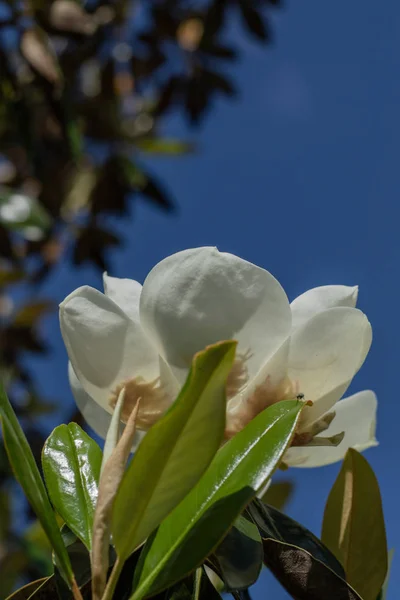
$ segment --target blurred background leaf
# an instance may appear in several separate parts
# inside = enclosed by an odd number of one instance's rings
[[[234,77],[242,49],[234,31],[229,26],[230,16],[239,15],[243,31],[262,45],[270,42],[270,16],[277,2],[210,0],[202,2],[159,0],[95,0],[85,3],[70,0],[0,0],[0,375],[38,463],[44,440],[43,421],[57,406],[57,398],[42,398],[42,388],[25,364],[29,355],[49,358],[52,348],[44,333],[45,321],[55,307],[44,291],[50,277],[56,280],[66,262],[73,268],[91,267],[99,271],[111,269],[113,252],[124,245],[115,219],[133,220],[132,235],[134,237],[134,206],[143,201],[171,215],[181,201],[157,174],[157,167],[147,165],[148,157],[177,160],[197,151],[196,139],[179,139],[165,132],[165,119],[169,114],[181,115],[188,125],[200,126],[219,98],[235,98],[239,89]],[[48,574],[49,556],[36,534],[32,511],[19,500],[21,506],[17,524],[13,516],[6,519],[9,498],[15,496],[10,470],[0,447],[0,499],[5,522],[0,524],[1,562],[1,596],[7,595],[16,584]],[[77,413],[70,418],[81,419]]]

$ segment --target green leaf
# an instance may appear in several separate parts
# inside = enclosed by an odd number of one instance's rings
[[[189,142],[180,140],[165,138],[144,138],[135,140],[135,145],[143,152],[152,154],[175,155],[179,155],[186,154],[193,151],[193,144]]]
[[[255,499],[248,509],[258,528],[263,539],[272,539],[284,542],[300,548],[307,551],[315,558],[322,562],[340,577],[345,579],[345,573],[341,564],[328,548],[310,531],[286,515],[271,506],[265,505],[261,500]]]
[[[36,301],[25,305],[18,310],[14,317],[14,324],[20,326],[30,326],[34,325],[37,320],[43,316],[48,313],[54,308],[54,304],[49,301]]]
[[[76,579],[76,583],[81,592],[83,599],[88,600],[91,598],[90,590],[91,586],[91,571],[90,556],[84,544],[65,526],[60,530],[71,562]],[[47,578],[41,580],[42,584],[38,586],[32,594],[28,596],[29,600],[71,600],[71,593],[60,574],[56,557],[54,563],[54,574]],[[26,600],[17,598],[14,600]],[[79,597],[77,593],[75,597]]]
[[[360,593],[364,600],[376,600],[379,594],[385,579],[388,567],[388,555],[384,520],[379,486],[373,471],[364,457],[354,449],[349,449],[344,459],[342,467],[329,495],[325,510],[322,531],[322,540],[341,562],[344,567],[347,581]]]
[[[13,549],[8,546],[2,546],[7,549],[1,558],[0,565],[0,571],[1,575],[0,580],[0,597],[3,598],[8,596],[15,588],[16,584],[18,584],[21,573],[29,567],[29,558],[22,548],[17,548]]]
[[[133,600],[139,600],[167,587],[198,566],[220,542],[238,516],[272,474],[289,445],[296,427],[304,403],[294,400],[277,403],[261,413],[240,432],[221,448],[203,477],[194,488],[163,522],[147,543],[142,553],[135,575]]]
[[[199,567],[193,574],[166,590],[162,596],[163,600],[221,600],[221,596],[215,588],[208,577],[204,567]],[[157,595],[157,599],[161,600],[161,598]]]
[[[388,554],[388,568],[384,583],[383,584],[382,589],[377,600],[386,600],[387,596],[388,589],[390,577],[392,562],[394,554],[394,549],[391,549]]]
[[[284,481],[272,482],[261,499],[263,502],[276,508],[279,510],[283,510],[283,509],[292,497],[294,489],[294,483],[289,480]]]
[[[184,497],[192,488],[207,468],[222,442],[225,426],[226,402],[226,381],[234,361],[236,342],[229,341],[216,344],[195,355],[189,375],[177,399],[165,415],[149,431],[136,452],[122,480],[114,502],[111,528],[113,539],[118,555],[124,560],[141,544],[162,520]]]
[[[221,599],[220,595],[214,587],[207,575],[203,566],[196,570],[194,577],[194,585],[191,597],[191,600],[214,600]]]
[[[62,575],[69,584],[73,586],[74,578],[67,551],[64,545],[61,534],[42,479],[31,450],[20,425],[3,388],[0,383],[0,415],[2,423],[3,437],[9,460],[16,477],[24,491],[27,498],[40,521],[58,559]]]
[[[297,600],[363,600],[351,587],[350,585],[322,562],[318,560],[305,550],[296,546],[272,539],[265,539],[264,544],[264,561],[267,566],[290,595]]]
[[[256,525],[241,515],[236,521],[214,553],[221,571],[221,578],[225,582],[227,590],[241,590],[246,589],[252,585],[257,581],[262,567],[263,559],[263,548],[260,534]]]
[[[56,428],[46,441],[43,449],[42,462],[44,475],[50,498],[57,511],[71,530],[83,541],[90,552],[94,512],[97,498],[100,469],[102,453],[98,445],[74,422],[67,425],[61,425]]]
[[[86,547],[69,528],[65,525],[62,529],[62,534],[64,542],[66,546],[78,587],[81,588],[91,582],[91,564],[90,555]],[[59,600],[71,600],[71,593],[68,589],[58,570],[58,565],[56,560],[54,561],[55,571],[53,577]]]
[[[26,276],[23,270],[17,269],[6,269],[2,268],[0,271],[0,286],[4,286],[22,281]]]
[[[29,234],[37,233],[39,235],[47,230],[51,224],[51,219],[48,213],[36,199],[23,193],[18,192],[12,188],[0,187],[0,222],[8,229],[18,231],[30,239]]]

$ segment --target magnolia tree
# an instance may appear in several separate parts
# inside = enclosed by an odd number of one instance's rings
[[[360,451],[377,444],[375,434],[377,399],[371,390],[345,396],[347,388],[364,361],[371,345],[372,331],[367,317],[356,308],[357,288],[333,285],[308,290],[290,304],[282,287],[269,272],[235,256],[207,247],[185,250],[163,260],[151,270],[142,287],[137,281],[104,276],[104,293],[86,286],[73,291],[60,305],[61,330],[69,358],[69,378],[77,406],[92,429],[105,439],[104,450],[75,423],[58,426],[47,439],[42,454],[44,482],[5,394],[0,395],[4,438],[12,467],[53,548],[54,574],[29,584],[11,596],[15,600],[29,599],[158,600],[212,600],[228,594],[239,600],[247,600],[264,564],[295,600],[384,600],[388,574],[388,555],[378,482]],[[277,498],[285,491],[272,481],[277,469],[316,467],[341,460],[343,465],[326,502],[321,540],[277,508]]]

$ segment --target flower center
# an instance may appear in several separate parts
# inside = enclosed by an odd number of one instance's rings
[[[244,386],[247,382],[249,378],[248,369],[246,364],[248,360],[252,357],[252,352],[248,349],[245,353],[237,353],[236,357],[231,370],[227,378],[226,393],[228,400],[235,396]]]
[[[237,410],[233,410],[232,412],[227,414],[227,421],[225,433],[225,438],[229,439],[241,430],[262,411],[273,404],[285,400],[298,398],[300,401],[304,399],[304,395],[299,393],[299,386],[298,382],[293,382],[287,377],[281,380],[277,385],[272,383],[269,375],[263,383],[256,387],[251,396],[241,402]]]
[[[109,402],[110,407],[115,408],[121,390],[125,387],[125,396],[124,403],[121,414],[121,420],[126,423],[132,411],[140,398],[140,406],[137,417],[136,424],[138,429],[147,430],[159,419],[170,405],[170,400],[168,396],[162,388],[159,377],[147,383],[142,377],[136,377],[122,382],[116,387]]]

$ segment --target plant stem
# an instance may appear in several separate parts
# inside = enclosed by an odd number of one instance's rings
[[[124,561],[121,561],[119,557],[118,557],[115,563],[108,581],[105,591],[103,595],[102,600],[112,600],[115,589],[117,583],[123,567],[124,565]]]
[[[75,579],[75,577],[72,582],[72,591],[74,599],[75,600],[83,600],[83,598],[79,588]]]

